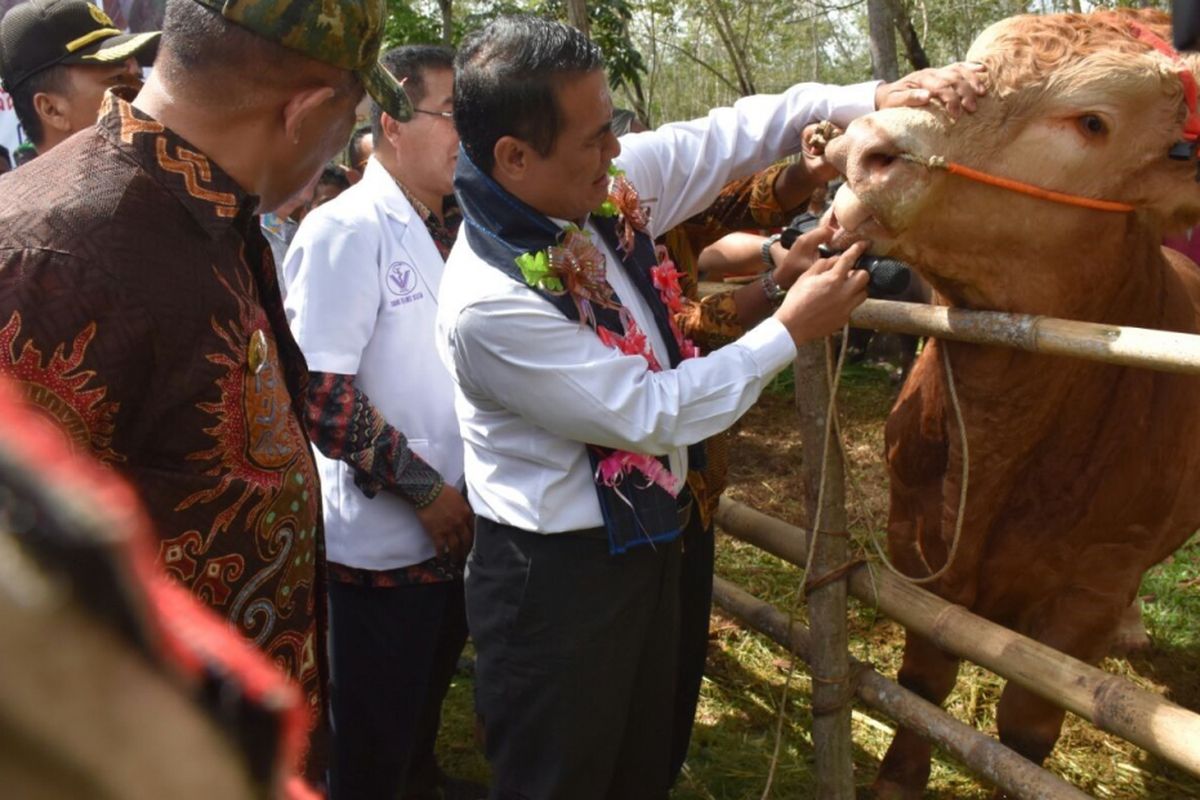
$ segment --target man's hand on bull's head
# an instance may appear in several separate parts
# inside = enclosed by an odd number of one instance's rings
[[[866,271],[852,269],[867,248],[867,242],[858,242],[843,253],[829,258],[818,258],[794,282],[774,316],[785,326],[797,345],[827,336],[842,328],[847,323],[851,311],[866,299],[869,276]],[[793,246],[790,258],[802,242],[802,236]],[[827,229],[817,229],[810,236]]]
[[[962,62],[940,68],[919,70],[891,83],[882,83],[877,87],[875,96],[877,109],[924,106],[935,100],[941,103],[951,118],[956,119],[963,111],[972,112],[976,110],[976,99],[986,93],[987,70],[984,65],[971,62]]]
[[[828,120],[807,125],[801,133],[801,150],[802,158],[799,163],[808,177],[809,181],[815,184],[824,184],[841,177],[837,169],[824,157],[825,147],[829,141],[844,132]]]

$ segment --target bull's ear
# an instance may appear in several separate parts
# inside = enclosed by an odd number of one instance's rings
[[[1162,215],[1168,232],[1182,232],[1200,224],[1200,152],[1200,140],[1193,145],[1195,154],[1192,159],[1185,161],[1170,157],[1164,158],[1146,187],[1155,211]],[[1196,82],[1200,87],[1200,53],[1180,53],[1182,66],[1190,72]],[[1174,77],[1172,67],[1163,64],[1164,76]],[[1173,152],[1176,157],[1182,152],[1182,139]],[[1169,38],[1170,31],[1168,26],[1166,33]]]

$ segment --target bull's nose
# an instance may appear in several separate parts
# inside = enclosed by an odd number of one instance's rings
[[[835,167],[846,176],[851,185],[870,183],[874,184],[886,182],[889,176],[893,172],[902,151],[894,139],[870,117],[864,117],[854,122],[826,148],[826,156]]]

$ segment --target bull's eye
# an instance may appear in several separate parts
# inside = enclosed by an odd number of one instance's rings
[[[1078,118],[1078,123],[1082,131],[1089,136],[1099,136],[1105,134],[1107,130],[1105,123],[1098,115],[1092,114],[1084,114]]]

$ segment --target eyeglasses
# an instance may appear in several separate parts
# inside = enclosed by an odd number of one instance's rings
[[[412,112],[426,114],[433,116],[437,116],[447,120],[453,121],[453,111],[434,111],[414,108]]]

